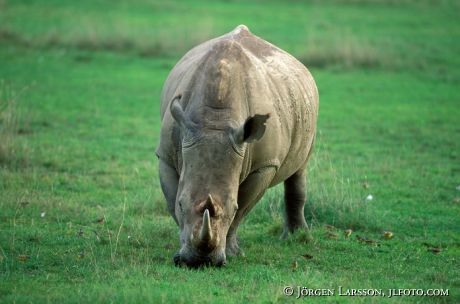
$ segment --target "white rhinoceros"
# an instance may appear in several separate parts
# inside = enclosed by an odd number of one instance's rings
[[[176,264],[194,267],[202,265],[220,266],[226,264],[226,256],[240,253],[237,238],[237,229],[242,219],[263,195],[266,189],[284,181],[285,193],[285,233],[301,228],[307,228],[304,211],[306,184],[305,167],[311,153],[315,135],[318,110],[318,91],[311,74],[299,61],[284,51],[252,34],[245,25],[241,25],[229,33],[201,44],[189,51],[176,65],[170,73],[164,85],[161,103],[162,124],[160,142],[157,152],[161,185],[170,212],[180,228],[181,250],[173,257]]]

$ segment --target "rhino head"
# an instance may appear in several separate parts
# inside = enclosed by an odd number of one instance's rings
[[[227,233],[238,210],[238,194],[246,144],[260,139],[263,135],[266,128],[265,124],[270,115],[255,115],[246,119],[244,123],[238,126],[233,123],[222,122],[212,127],[207,126],[200,122],[193,121],[186,113],[179,102],[181,95],[177,95],[170,104],[170,112],[180,128],[181,138],[181,160],[180,175],[175,205],[175,218],[180,228],[180,236],[181,248],[174,258],[175,264],[196,267],[206,265],[219,267],[226,264],[226,243]]]

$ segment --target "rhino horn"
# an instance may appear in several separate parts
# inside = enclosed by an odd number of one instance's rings
[[[209,211],[210,210],[206,209],[203,214],[203,217],[202,224],[199,236],[200,241],[203,243],[208,243],[212,238],[211,221]]]

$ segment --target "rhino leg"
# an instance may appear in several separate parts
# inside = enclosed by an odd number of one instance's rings
[[[285,199],[285,229],[282,237],[287,237],[288,233],[291,233],[299,229],[308,229],[307,223],[306,223],[304,215],[304,207],[306,199],[306,178],[305,169],[300,170],[284,181]]]
[[[273,179],[276,172],[276,167],[264,167],[250,174],[240,186],[238,194],[238,210],[227,234],[226,250],[226,254],[230,256],[243,255],[243,254],[238,244],[237,231],[239,225],[241,221],[260,199],[263,195]]]
[[[170,213],[174,219],[177,224],[178,222],[175,213],[175,204],[177,192],[178,187],[179,177],[175,169],[162,160],[160,158],[159,163],[159,171],[160,181],[161,187],[167,202],[168,209]]]

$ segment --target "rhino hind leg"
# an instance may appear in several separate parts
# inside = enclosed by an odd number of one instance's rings
[[[301,169],[290,177],[284,181],[285,199],[285,228],[282,237],[287,237],[289,233],[292,233],[300,229],[309,230],[304,216],[304,207],[306,199],[306,180],[305,169]]]
[[[178,222],[175,213],[175,203],[177,192],[178,187],[179,177],[175,169],[167,164],[167,163],[160,159],[159,162],[159,170],[160,182],[162,190],[167,202],[167,206],[169,211],[171,215],[174,219],[177,224]]]

